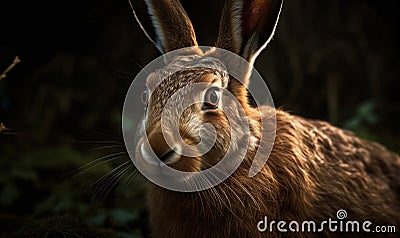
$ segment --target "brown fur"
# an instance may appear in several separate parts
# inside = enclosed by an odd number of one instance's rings
[[[272,152],[264,169],[252,179],[247,176],[252,160],[251,156],[247,157],[239,168],[228,180],[211,190],[188,194],[168,191],[153,185],[149,186],[148,202],[153,233],[154,237],[259,237],[271,235],[269,232],[261,233],[257,230],[256,223],[266,215],[269,220],[301,221],[310,220],[319,221],[335,218],[337,210],[344,209],[348,212],[348,219],[361,221],[368,220],[377,225],[399,224],[400,218],[400,157],[390,152],[381,145],[357,138],[352,133],[332,126],[325,122],[307,120],[276,109],[277,123],[277,134]],[[286,233],[287,237],[318,236],[318,233]],[[344,233],[331,233],[326,235],[342,237]],[[281,236],[275,232],[273,236]]]

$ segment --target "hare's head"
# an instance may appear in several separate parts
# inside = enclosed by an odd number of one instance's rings
[[[182,6],[178,0],[146,0],[147,9],[154,28],[154,38],[147,28],[144,33],[156,46],[163,53],[168,53],[164,58],[166,65],[158,70],[149,73],[146,80],[146,88],[143,97],[146,107],[146,114],[141,125],[141,135],[136,151],[137,156],[141,158],[141,162],[151,164],[155,166],[167,166],[181,171],[192,172],[202,171],[216,164],[230,150],[234,151],[252,141],[257,141],[258,135],[253,133],[260,130],[259,115],[254,115],[253,108],[249,105],[247,87],[253,62],[262,49],[264,49],[272,37],[278,20],[283,0],[251,0],[245,1],[235,0],[227,1],[223,11],[216,47],[203,48],[198,46],[192,25]],[[144,31],[137,14],[138,10],[133,5],[135,16]],[[242,127],[242,123],[248,123],[247,129]],[[236,77],[230,76],[232,71],[236,72]],[[232,58],[233,53],[242,57]],[[242,59],[246,64],[240,63],[237,58]]]

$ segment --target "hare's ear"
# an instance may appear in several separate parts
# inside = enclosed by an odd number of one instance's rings
[[[216,47],[223,48],[229,50],[241,56],[246,59],[251,63],[253,63],[258,54],[264,49],[272,38],[278,21],[283,1],[284,0],[227,0],[225,4],[221,19],[219,34]]]
[[[142,29],[146,35],[156,46],[162,53],[165,53],[177,49],[186,47],[197,46],[196,36],[191,22],[182,6],[178,0],[129,0],[136,19]],[[142,4],[142,6],[144,1],[147,6],[147,12],[146,16],[138,13],[144,9],[139,5]],[[148,19],[152,21],[153,29],[145,28],[143,24]],[[142,18],[146,17],[147,19]]]

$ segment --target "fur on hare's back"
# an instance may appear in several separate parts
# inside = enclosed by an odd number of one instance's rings
[[[148,203],[150,211],[150,219],[155,237],[186,237],[190,234],[194,237],[255,237],[272,234],[260,233],[257,229],[257,223],[267,215],[269,221],[310,221],[320,222],[336,218],[337,211],[343,209],[348,213],[347,220],[370,221],[375,225],[398,225],[400,220],[400,157],[378,144],[357,138],[351,132],[340,129],[322,121],[309,120],[276,110],[277,127],[275,143],[266,165],[261,172],[252,178],[247,177],[252,160],[248,157],[234,174],[224,182],[212,189],[196,193],[184,193],[172,192],[153,185],[149,186]],[[297,237],[310,234],[292,233]],[[343,232],[335,235],[344,236]],[[277,235],[275,226],[273,234]]]
[[[321,222],[331,218],[336,220],[336,212],[341,209],[347,211],[347,220],[370,221],[375,225],[400,225],[400,157],[378,144],[360,139],[351,133],[332,126],[325,122],[309,120],[267,107],[260,108],[262,115],[276,115],[276,134],[273,147],[266,164],[256,176],[248,177],[255,153],[263,149],[256,142],[265,131],[261,127],[258,109],[253,108],[248,102],[247,88],[254,60],[270,41],[277,25],[283,2],[282,0],[227,0],[224,7],[216,46],[235,53],[244,58],[249,64],[243,75],[242,83],[231,77],[222,83],[222,79],[210,75],[203,77],[201,69],[193,69],[190,74],[182,71],[170,76],[156,89],[151,89],[152,95],[148,103],[147,114],[141,126],[144,133],[149,139],[149,146],[140,148],[157,150],[157,158],[173,154],[161,135],[160,117],[163,105],[168,95],[198,79],[219,81],[219,87],[228,90],[240,102],[250,122],[250,136],[257,140],[250,140],[247,154],[239,168],[222,183],[212,188],[199,192],[185,193],[172,191],[150,184],[147,198],[153,237],[248,237],[271,236],[318,236],[322,233],[278,233],[275,228],[273,233],[268,232],[262,233],[257,230],[257,223],[267,215],[268,221],[310,221]],[[155,28],[154,34],[146,34],[161,52],[169,52],[186,46],[185,54],[197,54],[196,57],[212,56],[198,50],[194,29],[179,0],[145,0]],[[203,123],[212,123],[217,132],[217,139],[212,152],[216,155],[224,155],[223,150],[227,148],[231,138],[222,133],[230,130],[223,125],[229,125],[217,106],[208,112],[193,106],[185,116],[182,128],[200,128]],[[206,154],[198,158],[186,158],[173,163],[195,167],[211,157]],[[324,236],[344,236],[340,231],[335,233],[324,233]],[[150,82],[159,75],[153,72],[148,78]],[[222,158],[210,158],[214,162]],[[192,135],[199,135],[198,131]]]

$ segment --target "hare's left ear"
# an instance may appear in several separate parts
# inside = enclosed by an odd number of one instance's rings
[[[243,57],[251,63],[253,63],[258,54],[265,48],[272,38],[278,21],[282,6],[284,0],[226,0],[225,6],[221,18],[219,35],[216,46],[233,52]]]
[[[129,0],[136,19],[142,29],[146,35],[156,46],[161,53],[165,53],[177,49],[186,47],[197,46],[196,36],[191,22],[185,11],[179,1],[180,0]],[[139,5],[144,2],[147,6],[147,12],[146,17],[139,13],[144,10]],[[153,28],[145,28],[143,23],[150,19],[151,19]],[[148,19],[143,19],[144,17]]]

